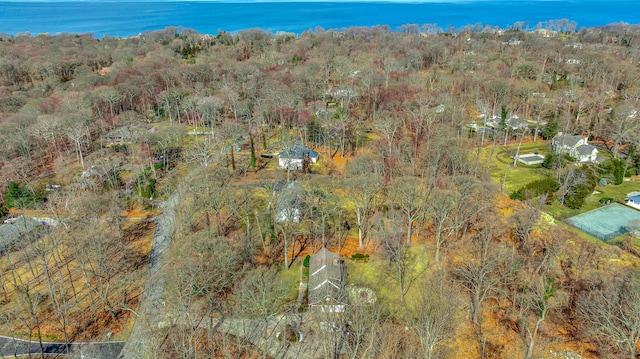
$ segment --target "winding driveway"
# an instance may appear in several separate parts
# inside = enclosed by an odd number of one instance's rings
[[[161,206],[162,212],[156,219],[156,227],[151,251],[146,283],[137,315],[131,333],[119,356],[120,358],[127,359],[152,358],[154,351],[157,346],[157,335],[158,325],[164,317],[160,311],[162,305],[165,286],[165,280],[158,274],[163,263],[164,253],[171,242],[175,226],[176,208],[179,203],[180,193],[177,189]]]

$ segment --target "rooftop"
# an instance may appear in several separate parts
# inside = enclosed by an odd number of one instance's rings
[[[307,156],[311,158],[317,158],[319,155],[319,153],[300,144],[296,144],[279,153],[279,158],[302,159]]]

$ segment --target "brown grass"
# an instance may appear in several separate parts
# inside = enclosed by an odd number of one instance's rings
[[[34,254],[35,246],[42,246],[53,239],[45,234],[34,242],[1,258],[0,267],[0,311],[9,317],[9,321],[0,327],[4,334],[12,333],[18,336],[35,339],[37,330],[29,331],[25,321],[33,320],[29,315],[24,297],[18,295],[16,283],[20,286],[29,285],[29,293],[42,296],[42,302],[36,308],[43,340],[54,341],[64,340],[61,321],[54,310],[54,305],[51,299],[51,287],[43,270],[43,262]],[[51,233],[59,240],[59,250],[49,250],[45,256],[48,263],[50,276],[55,283],[56,290],[65,294],[68,320],[67,333],[71,340],[90,340],[94,338],[103,338],[108,331],[114,335],[113,339],[124,339],[128,335],[131,312],[126,309],[118,309],[114,319],[108,311],[92,307],[81,265],[71,254],[75,239],[73,236],[65,237],[63,231]],[[138,222],[132,221],[124,224],[122,240],[127,251],[128,266],[121,273],[117,273],[112,282],[117,287],[127,283],[126,297],[125,301],[128,307],[135,309],[138,304],[144,285],[148,257],[151,247],[155,225],[151,222]],[[64,260],[60,262],[60,254]]]

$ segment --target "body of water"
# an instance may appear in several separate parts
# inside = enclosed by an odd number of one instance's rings
[[[202,33],[217,34],[220,30],[235,32],[245,29],[258,28],[273,32],[283,31],[299,33],[319,27],[326,29],[341,29],[353,26],[387,25],[394,30],[404,24],[436,24],[445,31],[448,27],[460,28],[469,24],[481,28],[487,25],[505,28],[517,22],[524,22],[529,29],[535,28],[538,23],[546,24],[547,20],[566,19],[576,22],[577,28],[601,26],[617,22],[640,24],[640,1],[634,0],[513,1],[509,0],[478,0],[472,1],[415,2],[366,2],[362,1],[320,2],[253,2],[163,1],[159,2],[141,1],[128,2],[112,1],[0,1],[0,33],[15,34],[28,32],[32,35],[43,33],[91,33],[97,37],[110,36],[126,37],[171,26],[190,28]]]

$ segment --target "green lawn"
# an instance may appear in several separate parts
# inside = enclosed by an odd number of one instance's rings
[[[553,172],[544,168],[540,165],[532,165],[528,166],[518,162],[514,168],[512,156],[515,156],[517,151],[517,145],[511,145],[492,148],[490,147],[482,149],[480,155],[480,161],[488,165],[489,171],[492,178],[498,183],[505,186],[501,186],[504,193],[509,194],[530,182],[554,176]],[[522,144],[519,154],[522,155],[537,152],[544,155],[550,150],[549,142],[543,141]]]
[[[366,262],[358,262],[350,260],[346,260],[347,270],[349,280],[348,281],[358,286],[368,287],[376,293],[379,302],[386,306],[391,313],[395,312],[394,307],[401,302],[399,285],[394,279],[387,260],[375,257]],[[420,278],[428,277],[430,273],[434,255],[430,249],[420,244],[414,244],[409,249],[413,256],[412,267],[413,267],[411,276],[416,276],[418,277],[410,287],[405,297],[405,301],[410,301],[418,297],[417,293]]]
[[[287,285],[288,291],[288,298],[293,301],[297,299],[300,280],[307,280],[307,278],[301,278],[302,264],[296,261],[289,269],[280,271],[278,272],[281,281]]]
[[[614,201],[623,202],[629,192],[640,191],[640,177],[636,176],[629,178],[627,177],[628,181],[624,181],[622,184],[618,185],[609,184],[604,187],[596,187],[597,192],[598,191],[602,193],[595,195],[598,199],[606,197],[610,197],[614,199]]]
[[[551,205],[545,207],[545,211],[554,217],[562,220],[597,208],[603,206],[599,202],[600,199],[607,198],[613,198],[614,202],[624,203],[624,200],[629,192],[636,191],[640,191],[640,177],[636,176],[626,181],[619,185],[615,185],[609,184],[603,187],[597,186],[593,194],[587,197],[585,203],[581,208],[576,210],[565,207],[559,203],[555,202]]]
[[[530,182],[556,175],[554,172],[539,165],[533,165],[529,166],[518,163],[514,168],[512,156],[517,153],[517,144],[492,148],[490,147],[481,149],[479,156],[481,163],[487,164],[491,178],[501,185],[502,191],[507,195]],[[640,191],[640,176],[635,176],[618,185],[609,184],[603,187],[598,186],[592,195],[588,196],[581,209],[570,209],[555,201],[550,205],[544,207],[544,211],[553,217],[560,220],[557,223],[584,239],[594,243],[604,244],[604,242],[560,221],[576,215],[601,207],[599,200],[603,198],[612,198],[616,202],[623,203],[628,193],[634,191]],[[544,155],[551,150],[549,142],[545,141],[523,144],[520,149],[519,155],[537,152]],[[623,235],[606,242],[610,244],[617,244],[628,235]],[[632,242],[640,247],[640,238]],[[610,154],[601,151],[603,157],[610,157]]]

